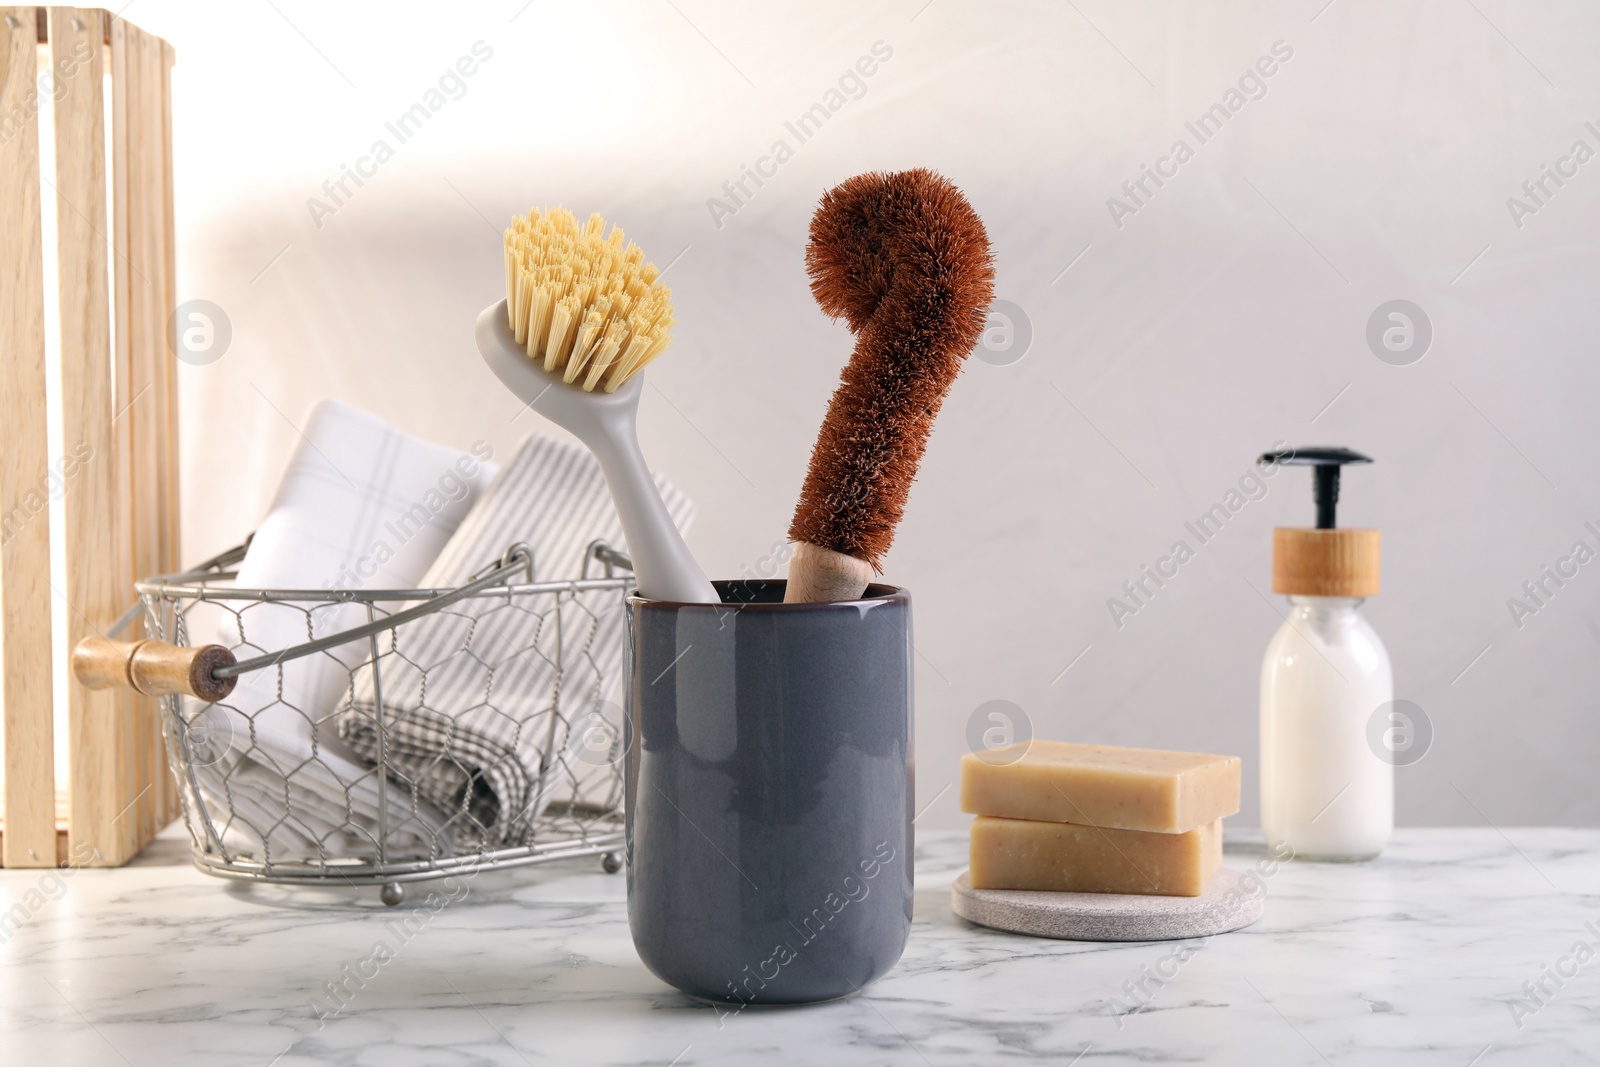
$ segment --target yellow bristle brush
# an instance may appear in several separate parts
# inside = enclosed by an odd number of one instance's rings
[[[562,381],[592,392],[598,386],[611,393],[670,346],[673,315],[669,290],[659,283],[659,271],[615,225],[604,235],[606,222],[596,213],[581,228],[572,212],[559,207],[545,214],[535,209],[515,219],[504,237],[508,323],[518,344],[548,372],[560,372]]]
[[[605,221],[596,213],[581,228],[572,212],[559,208],[517,217],[504,235],[507,298],[481,312],[474,333],[481,354],[495,375],[525,404],[575,435],[594,453],[604,473],[626,537],[640,596],[654,600],[716,604],[721,600],[689,552],[661,500],[637,442],[636,419],[643,381],[640,371],[670,345],[673,316],[669,290],[659,283],[660,271],[614,226],[607,235]]]

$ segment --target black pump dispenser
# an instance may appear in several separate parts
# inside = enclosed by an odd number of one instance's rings
[[[1265,453],[1258,462],[1289,465],[1305,465],[1314,467],[1314,493],[1317,511],[1316,529],[1336,529],[1335,513],[1339,494],[1340,470],[1343,465],[1372,463],[1370,458],[1347,448],[1328,446],[1313,446],[1294,449],[1286,449]]]

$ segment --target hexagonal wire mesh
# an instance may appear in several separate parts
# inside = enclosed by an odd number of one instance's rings
[[[215,704],[171,696],[162,699],[164,731],[198,868],[220,876],[292,884],[385,885],[384,902],[399,903],[401,882],[442,876],[466,867],[511,866],[582,855],[603,855],[606,870],[615,870],[622,839],[622,710],[614,699],[623,681],[623,601],[633,585],[628,558],[598,540],[588,547],[577,580],[531,583],[531,555],[518,545],[467,583],[452,590],[250,590],[231,585],[243,545],[185,574],[148,579],[135,585],[151,634],[178,645],[204,644],[220,633],[240,662],[222,672],[240,679],[232,695]]]

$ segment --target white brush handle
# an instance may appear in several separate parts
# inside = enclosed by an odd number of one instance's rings
[[[611,427],[612,432],[596,434],[586,440],[603,471],[627,541],[640,596],[653,600],[695,603],[720,603],[720,598],[686,546],[662,500],[638,444],[630,408],[626,429]]]
[[[481,356],[500,381],[525,404],[577,436],[598,458],[628,543],[639,595],[648,599],[692,603],[720,603],[720,598],[690,553],[665,506],[646,465],[637,440],[636,417],[642,390],[642,374],[636,374],[614,392],[586,391],[543,370],[513,338],[503,300],[481,312],[474,331]]]

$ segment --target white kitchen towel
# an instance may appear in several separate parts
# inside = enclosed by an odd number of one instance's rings
[[[467,454],[413,438],[375,416],[327,398],[313,408],[265,519],[261,522],[238,569],[237,587],[249,589],[415,589],[498,469],[483,442]],[[327,853],[365,852],[378,821],[377,775],[341,743],[332,714],[352,691],[352,674],[370,655],[370,643],[361,641],[242,675],[231,697],[209,712],[212,727],[231,736],[230,756],[197,777],[212,804],[248,795],[278,818],[255,835],[289,850],[315,838]],[[218,638],[241,659],[278,652],[367,622],[366,607],[358,603],[290,602],[252,603],[223,615]],[[416,822],[413,800],[392,787],[387,790],[390,827]],[[410,847],[432,835],[422,832]]]
[[[554,791],[582,786],[584,777],[609,769],[564,752],[573,719],[620,695],[623,676],[623,619],[621,594],[610,591],[566,602],[558,628],[551,594],[471,598],[399,628],[393,648],[380,649],[380,680],[389,766],[410,786],[449,814],[460,843],[496,847],[527,842],[532,823]],[[598,464],[586,449],[536,434],[524,441],[423,579],[427,588],[459,585],[520,541],[532,549],[537,582],[579,578],[588,545],[598,538],[625,550],[621,526]],[[356,677],[353,700],[340,717],[340,733],[355,752],[371,760],[377,757],[377,700],[369,670]],[[687,497],[657,474],[655,481],[674,523],[685,532],[693,521],[693,506]],[[558,657],[563,665],[557,716],[554,666]],[[544,774],[547,751],[558,764]]]

